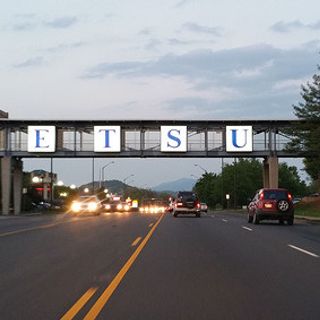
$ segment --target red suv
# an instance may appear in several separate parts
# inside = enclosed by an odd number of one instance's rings
[[[286,220],[288,225],[293,225],[294,219],[294,206],[292,200],[293,198],[291,194],[285,189],[276,188],[272,189],[266,188],[258,190],[251,201],[248,206],[248,222],[258,224],[262,220],[279,220],[279,224],[283,224]]]

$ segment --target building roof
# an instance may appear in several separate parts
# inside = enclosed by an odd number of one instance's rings
[[[8,113],[2,110],[0,110],[0,118],[8,118]]]

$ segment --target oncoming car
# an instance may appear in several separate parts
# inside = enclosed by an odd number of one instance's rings
[[[89,195],[91,196],[81,196],[76,200],[72,201],[70,209],[71,213],[76,214],[90,213],[93,214],[98,215],[101,213],[102,209],[103,208],[101,203],[97,196],[93,195]]]
[[[115,201],[111,202],[104,203],[104,210],[107,212],[129,212],[131,208],[129,204],[125,202]]]
[[[286,221],[288,225],[292,225],[294,221],[294,211],[293,198],[291,194],[286,189],[276,188],[272,189],[264,188],[257,191],[248,206],[248,222],[258,224],[262,220],[279,220],[279,223],[282,224]]]
[[[144,200],[142,204],[139,209],[140,213],[163,213],[167,211],[167,205],[164,201],[157,199],[154,198],[149,200]]]

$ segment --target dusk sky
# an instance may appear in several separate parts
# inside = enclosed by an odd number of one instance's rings
[[[135,0],[113,1],[109,0],[29,1],[10,0],[2,3],[0,14],[1,59],[0,72],[0,109],[7,111],[11,119],[177,119],[294,119],[292,105],[300,101],[300,85],[310,80],[320,62],[320,4],[319,0],[270,0],[266,1],[246,0],[180,0]],[[144,159],[127,160],[114,158],[115,163],[106,170],[106,179],[122,179],[133,173],[131,185],[151,187],[159,183],[193,175],[200,176],[203,172],[193,164],[198,163],[207,170],[219,172],[221,160],[207,159],[172,160]],[[69,160],[54,160],[54,169],[66,184],[88,182],[91,178],[91,160]],[[27,160],[24,166],[25,171],[37,168],[49,169],[49,161]],[[98,180],[100,168],[111,160],[98,159],[96,163],[96,176]]]

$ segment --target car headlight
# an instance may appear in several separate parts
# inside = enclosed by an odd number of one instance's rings
[[[144,212],[144,208],[142,207],[140,207],[139,210],[142,214]]]
[[[71,210],[74,212],[79,212],[81,209],[81,204],[77,202],[73,202],[71,206]]]
[[[117,206],[117,210],[122,210],[123,208],[122,204],[118,204]]]
[[[97,209],[97,203],[93,202],[90,202],[88,205],[89,212],[90,211],[96,211]]]
[[[105,209],[110,210],[111,209],[111,205],[110,204],[106,204],[105,207]]]
[[[130,210],[130,206],[126,204],[125,206],[124,204],[124,209],[125,211],[129,211]]]

